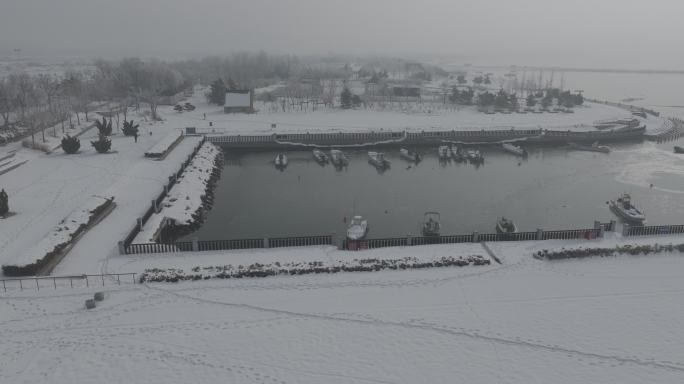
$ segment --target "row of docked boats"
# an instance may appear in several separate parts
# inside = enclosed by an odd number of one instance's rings
[[[465,150],[459,146],[453,146],[443,145],[438,147],[438,156],[441,161],[448,161],[453,160],[458,162],[465,161],[469,161],[475,164],[479,164],[484,162],[484,157],[479,149],[473,149]]]
[[[342,167],[347,165],[349,161],[345,154],[341,151],[336,149],[331,149],[329,155],[323,151],[319,149],[314,149],[312,152],[314,160],[321,165],[324,165],[330,163],[338,167]],[[284,153],[280,153],[276,155],[274,161],[275,167],[281,170],[285,169],[288,164],[288,158]]]
[[[484,156],[479,149],[465,149],[460,146],[441,145],[437,149],[438,158],[444,162],[453,160],[459,162],[469,161],[474,164],[480,164],[484,163]],[[320,149],[313,149],[312,154],[315,161],[321,165],[332,164],[338,167],[348,166],[349,160],[341,150],[335,149],[331,149],[329,154]],[[369,151],[368,154],[369,163],[379,169],[384,170],[390,168],[390,162],[385,156],[384,152],[374,151]],[[423,155],[415,151],[405,148],[400,148],[399,155],[401,159],[416,164],[423,160]],[[528,152],[522,148],[509,143],[506,143],[501,146],[506,151],[519,156],[526,157]],[[277,168],[282,170],[287,167],[288,161],[287,156],[283,153],[278,153],[275,158],[274,163]]]
[[[480,164],[484,163],[484,157],[481,151],[475,148],[465,149],[461,146],[451,145],[442,145],[437,148],[437,153],[439,160],[443,162],[452,161],[460,162],[468,161],[474,164]],[[312,152],[314,160],[319,164],[323,165],[331,163],[339,168],[348,165],[349,161],[347,157],[341,150],[335,149],[330,150],[329,154],[320,149],[314,149]],[[384,170],[390,168],[390,162],[386,158],[384,152],[372,151],[368,152],[369,163],[380,170]],[[578,150],[607,153],[611,151],[610,147],[595,142],[590,145],[586,145],[573,142],[569,142],[568,147]],[[423,156],[419,153],[406,148],[401,148],[399,152],[400,158],[406,161],[416,164],[423,160]],[[529,155],[526,149],[510,142],[501,144],[501,148],[505,151],[519,157],[525,158]],[[288,162],[285,154],[279,153],[276,157],[274,162],[277,168],[282,169],[286,168]],[[684,148],[675,147],[675,152],[680,153],[684,153]]]
[[[431,212],[425,212],[423,220],[421,224],[421,232],[424,237],[439,237],[441,234],[441,229],[440,216],[439,212],[429,211]],[[363,240],[367,236],[369,228],[367,219],[366,219],[359,215],[352,216],[352,218],[347,229],[347,239],[352,241]],[[502,217],[497,220],[496,227],[495,226],[497,233],[502,234],[517,232],[517,229],[512,220]]]
[[[630,195],[626,193],[613,200],[608,201],[609,209],[626,222],[632,225],[643,225],[645,221],[645,215],[637,208],[632,204]],[[421,232],[424,237],[437,237],[441,236],[440,213],[431,211],[425,212],[423,221],[421,224]],[[368,232],[368,222],[363,216],[355,215],[352,219],[347,230],[347,240],[361,240],[365,238]],[[502,235],[511,234],[518,232],[518,228],[512,219],[504,217],[498,217],[495,228],[497,233]]]

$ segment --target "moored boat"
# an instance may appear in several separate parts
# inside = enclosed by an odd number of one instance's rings
[[[484,162],[484,158],[480,151],[476,149],[471,149],[466,152],[466,155],[469,160],[473,163],[479,164],[478,163]]]
[[[454,160],[458,162],[465,161],[466,159],[466,154],[461,146],[452,146],[451,149],[453,161]]]
[[[330,152],[330,160],[335,166],[342,167],[347,165],[348,163],[348,159],[344,153],[341,150],[333,149]]]
[[[313,156],[316,162],[317,162],[322,165],[328,163],[328,156],[322,151],[318,149],[314,149],[313,152]]]
[[[608,202],[611,211],[628,223],[634,225],[643,225],[645,219],[645,215],[631,203],[631,195],[625,193],[615,200],[612,200]]]
[[[286,155],[282,153],[280,153],[275,157],[274,161],[276,168],[283,169],[288,166],[288,159]]]
[[[452,156],[452,152],[449,146],[445,145],[438,147],[438,155],[440,160],[444,161],[449,160]]]
[[[589,146],[576,143],[572,142],[567,143],[571,148],[579,150],[590,151],[594,152],[609,153],[610,151],[610,147],[603,145],[599,145],[598,142],[594,142],[593,144]]]
[[[517,232],[517,228],[513,220],[505,218],[506,217],[501,217],[497,220],[496,229],[497,233],[502,234],[513,233]]]
[[[352,218],[350,223],[347,229],[347,239],[352,240],[360,240],[364,239],[368,231],[368,227],[367,220],[362,217],[357,215]]]
[[[408,161],[417,163],[421,160],[421,156],[417,153],[409,150],[405,148],[401,148],[400,151],[400,157]]]
[[[505,151],[509,152],[518,156],[525,157],[527,156],[527,151],[523,148],[510,143],[504,143],[503,142],[502,147]]]
[[[379,169],[383,169],[389,168],[390,162],[384,158],[384,153],[380,152],[369,151],[371,152],[368,152],[369,159],[369,163],[370,163]]]
[[[424,216],[424,220],[422,224],[422,232],[423,236],[428,237],[436,237],[440,236],[440,214],[437,212],[425,212]]]

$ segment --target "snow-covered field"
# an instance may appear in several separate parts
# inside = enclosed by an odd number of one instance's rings
[[[49,236],[55,227],[72,212],[77,211],[90,196],[113,196],[118,206],[107,218],[82,238],[57,269],[63,268],[64,264],[69,264],[75,273],[97,272],[108,255],[117,253],[117,241],[123,238],[138,216],[139,218],[168,181],[168,176],[176,172],[200,140],[198,136],[185,138],[163,161],[152,161],[145,159],[143,153],[179,126],[171,120],[153,124],[143,122],[140,128],[141,134],[136,144],[132,137],[126,137],[116,130],[112,140],[112,151],[107,154],[98,154],[90,144],[98,134],[93,128],[80,136],[81,144],[80,153],[66,156],[60,149],[48,154],[22,147],[20,143],[12,143],[0,148],[0,158],[14,154],[9,160],[25,162],[17,168],[0,175],[0,186],[6,190],[9,196],[10,211],[15,212],[13,216],[0,220],[0,264],[23,257],[29,250],[43,239]],[[160,113],[171,116],[175,113],[169,108],[160,108]]]
[[[115,286],[107,281],[105,300],[92,310],[84,310],[84,300],[103,288],[11,291],[1,296],[0,333],[4,345],[0,353],[0,382],[57,383],[128,382],[165,383],[455,383],[676,383],[684,381],[684,318],[681,303],[684,298],[684,256],[678,253],[653,256],[627,256],[551,262],[535,260],[529,255],[540,247],[575,246],[583,242],[553,241],[489,245],[505,263],[488,266],[263,278]],[[210,262],[234,263],[279,258],[336,257],[340,255],[330,248],[200,254],[189,257],[163,255],[112,259],[108,271],[135,270],[148,265],[200,265]],[[420,250],[421,254],[446,255],[483,252],[478,244],[400,248],[348,253],[349,257],[393,255],[398,257]],[[628,239],[634,243],[682,241],[681,237]],[[618,235],[592,243],[602,245],[624,242]]]
[[[575,108],[575,113],[567,113],[485,114],[477,111],[475,107],[461,107],[454,109],[436,108],[432,104],[414,105],[398,105],[385,109],[362,109],[352,110],[330,109],[319,109],[315,111],[274,111],[265,104],[258,103],[254,105],[259,111],[253,115],[225,114],[218,108],[206,107],[206,102],[201,102],[195,112],[181,114],[175,117],[185,126],[196,127],[205,132],[213,132],[231,134],[253,134],[339,132],[402,131],[508,129],[535,129],[542,128],[560,130],[585,131],[594,130],[593,124],[597,121],[631,117],[630,112],[620,108],[599,104],[591,103]],[[662,119],[652,119],[651,124],[662,124]],[[276,128],[272,129],[270,124],[276,124]],[[202,114],[206,113],[205,121]]]

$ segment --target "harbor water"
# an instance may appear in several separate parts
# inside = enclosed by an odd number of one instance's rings
[[[562,147],[528,148],[529,158],[522,159],[495,147],[482,147],[485,163],[478,167],[467,163],[439,162],[436,148],[418,148],[425,158],[419,164],[412,164],[400,158],[398,149],[383,149],[392,167],[381,173],[368,163],[368,149],[344,151],[351,161],[345,169],[337,170],[330,164],[323,166],[314,161],[311,150],[285,152],[290,161],[282,172],[274,166],[275,152],[227,152],[222,176],[217,186],[214,205],[201,229],[192,235],[204,240],[331,234],[344,235],[347,221],[354,215],[362,215],[369,220],[369,237],[389,237],[419,234],[424,211],[436,211],[441,213],[442,234],[492,233],[499,215],[513,219],[521,231],[584,228],[592,227],[595,219],[604,222],[616,219],[607,206],[607,201],[625,192],[631,193],[635,204],[645,212],[648,224],[684,224],[684,158],[671,152],[674,142],[659,144],[645,142],[614,145],[610,154],[580,151]]]

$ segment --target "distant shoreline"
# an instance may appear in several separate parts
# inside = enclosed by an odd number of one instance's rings
[[[542,70],[545,71],[570,72],[597,73],[617,73],[640,74],[679,74],[684,75],[684,69],[674,70],[643,69],[630,69],[608,68],[576,68],[536,66],[476,66],[478,68],[505,69],[511,69],[514,67],[519,71],[521,70],[536,71]]]

